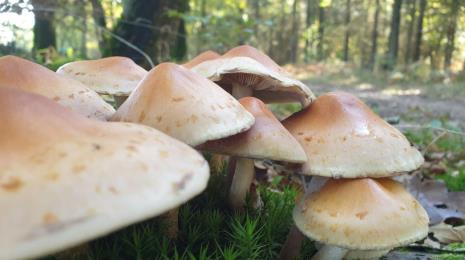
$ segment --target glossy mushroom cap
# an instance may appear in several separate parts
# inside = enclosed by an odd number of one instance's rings
[[[116,111],[108,104],[96,93],[79,82],[57,74],[50,70],[42,66],[21,58],[13,56],[5,56],[0,58],[0,87],[17,88],[44,96],[55,101],[61,105],[65,106],[82,115],[91,118],[106,120]]]
[[[307,154],[308,162],[303,165],[302,173],[310,175],[318,175],[328,177],[354,178],[359,177],[385,177],[416,169],[423,163],[423,158],[419,151],[412,146],[402,133],[375,114],[360,100],[353,95],[341,92],[333,92],[321,96],[307,108],[291,116],[283,121],[283,125],[287,128],[302,145]]]
[[[136,222],[156,216],[182,204],[201,192],[206,186],[209,175],[208,165],[201,155],[188,146],[154,129],[144,126],[126,123],[106,123],[87,119],[40,96],[9,88],[0,88],[0,155],[0,206],[2,210],[0,217],[0,259],[15,259],[34,258],[72,247]]]
[[[398,183],[388,178],[374,179],[366,178],[362,179],[331,179],[318,191],[307,196],[294,210],[294,220],[297,226],[307,237],[329,245],[354,250],[380,250],[387,249],[408,244],[424,238],[428,232],[428,215],[418,202]]]
[[[220,153],[235,156],[257,159],[268,159],[287,162],[302,163],[307,160],[305,152],[300,145],[295,139],[281,124],[263,102],[258,99],[251,97],[246,97],[238,100],[255,118],[255,124],[247,131],[222,139],[210,141],[201,146],[200,149],[216,153]]]
[[[222,56],[216,52],[210,50],[208,51],[203,52],[192,59],[188,62],[182,65],[185,67],[190,69],[191,68],[205,61],[216,59]]]
[[[232,85],[236,84],[253,89],[253,95],[267,103],[280,102],[299,102],[306,107],[315,97],[311,91],[306,85],[299,81],[291,78],[286,74],[282,68],[262,52],[250,46],[244,45],[232,49],[217,59],[206,61],[194,66],[192,70],[216,82],[225,89],[231,89]]]
[[[153,68],[114,115],[111,120],[141,123],[158,129],[188,144],[195,146],[210,140],[222,138],[242,132],[250,128],[255,121],[252,115],[240,105],[238,101],[214,83],[195,73],[181,66],[171,63],[163,63]]]
[[[98,93],[119,96],[128,96],[148,72],[130,59],[125,57],[109,57],[100,59],[77,61],[68,63],[60,67],[57,71],[58,74],[61,74],[79,81]]]

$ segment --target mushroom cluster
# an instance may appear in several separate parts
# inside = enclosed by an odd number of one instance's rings
[[[354,96],[344,93],[328,93],[317,98],[305,84],[293,78],[265,54],[250,46],[238,46],[222,55],[208,50],[185,64],[161,63],[147,72],[126,57],[112,57],[95,60],[71,62],[60,67],[56,73],[34,63],[12,56],[0,57],[0,206],[3,210],[0,219],[0,259],[39,257],[75,246],[131,224],[160,215],[168,216],[170,229],[177,233],[177,208],[206,189],[209,176],[209,165],[197,150],[234,157],[235,164],[230,176],[229,203],[234,210],[242,210],[255,174],[253,160],[270,160],[284,163],[301,175],[315,175],[305,196],[294,209],[295,225],[302,233],[324,245],[315,259],[364,258],[380,256],[394,247],[413,242],[424,237],[428,227],[428,216],[418,202],[390,177],[415,169],[423,162],[422,156],[399,131],[385,122]],[[280,123],[264,103],[299,102],[303,109]],[[116,111],[98,94],[114,96]],[[167,234],[173,239],[177,234]]]

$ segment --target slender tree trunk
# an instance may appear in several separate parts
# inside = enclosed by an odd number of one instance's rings
[[[427,0],[420,0],[419,10],[419,14],[417,22],[417,28],[415,38],[415,45],[413,51],[413,61],[416,62],[420,60],[421,52],[421,48],[423,32],[423,20],[426,8],[427,2]]]
[[[411,54],[412,46],[413,30],[415,22],[416,4],[416,0],[410,0],[410,5],[409,14],[410,20],[408,25],[407,36],[406,50],[405,59],[405,64],[409,64],[412,59]]]
[[[88,32],[87,23],[87,17],[86,6],[86,2],[85,0],[81,0],[79,3],[81,10],[82,23],[81,40],[81,48],[80,53],[81,51],[81,57],[85,59],[87,58],[87,30]]]
[[[54,7],[53,1],[49,0],[31,0],[31,5],[32,3],[35,22],[33,29],[34,36],[33,45],[34,50],[44,49],[50,47],[56,47],[56,37],[53,18],[53,12],[46,9],[53,9]]]
[[[309,54],[310,44],[310,40],[311,34],[309,30],[310,30],[310,25],[311,27],[313,19],[312,12],[313,8],[312,7],[313,0],[307,0],[306,3],[306,21],[305,26],[306,30],[305,45],[304,50],[305,62],[308,62],[309,60],[310,52]]]
[[[106,20],[104,10],[100,0],[91,0],[92,8],[92,13],[93,19],[96,25],[96,32],[98,44],[100,51],[103,52],[106,46],[105,38],[101,29],[102,28],[106,28]]]
[[[396,65],[398,52],[399,33],[400,29],[401,12],[402,0],[394,0],[392,7],[392,14],[390,30],[388,45],[388,49],[386,57],[387,59],[385,65],[385,69],[392,69]]]
[[[447,40],[445,49],[444,62],[444,70],[449,70],[451,64],[453,53],[455,46],[455,36],[457,24],[459,8],[460,8],[459,4],[459,0],[452,0],[452,5],[451,5],[449,21],[447,28],[446,35]]]
[[[296,63],[297,61],[298,48],[299,32],[299,24],[298,5],[298,0],[294,0],[293,6],[292,9],[292,40],[290,54],[290,60],[292,63]]]
[[[351,11],[351,0],[346,0],[346,11],[345,22],[346,30],[344,40],[343,60],[346,62],[349,60],[349,49],[350,31],[350,27],[351,15],[350,17]]]
[[[324,40],[325,20],[325,8],[320,5],[318,11],[319,9],[319,14],[318,18],[319,22],[318,29],[318,37],[317,52],[318,60],[320,60],[320,61],[324,59]]]
[[[377,49],[378,29],[379,18],[380,8],[380,0],[376,0],[376,4],[374,16],[374,23],[371,36],[371,50],[370,54],[369,67],[371,71],[373,71],[375,66],[377,53]]]

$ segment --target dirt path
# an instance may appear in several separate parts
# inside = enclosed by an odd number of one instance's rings
[[[325,92],[338,90],[348,92],[356,95],[368,104],[383,117],[387,118],[399,116],[403,122],[422,124],[428,123],[434,119],[446,119],[465,130],[465,102],[457,100],[452,100],[436,99],[422,95],[415,95],[415,90],[407,91],[400,93],[395,93],[378,89],[358,89],[354,87],[339,87],[320,85],[310,85],[314,93],[318,95]]]

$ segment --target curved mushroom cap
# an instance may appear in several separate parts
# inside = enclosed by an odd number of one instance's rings
[[[224,88],[230,88],[233,83],[252,88],[254,96],[268,103],[279,102],[299,102],[306,107],[315,98],[314,95],[308,87],[300,81],[290,78],[284,70],[266,55],[258,50],[252,47],[244,45],[232,49],[219,58],[203,62],[192,68],[192,70],[216,82]]]
[[[293,217],[298,228],[307,236],[322,243],[354,250],[377,250],[390,249],[394,247],[405,245],[424,238],[428,232],[428,215],[418,202],[398,183],[388,178],[374,179],[365,178],[363,179],[331,179],[317,192],[311,194],[294,209]]]
[[[343,92],[325,93],[307,108],[291,116],[283,121],[283,125],[287,128],[302,145],[308,156],[308,162],[303,165],[303,174],[331,177],[353,178],[360,177],[381,177],[394,175],[399,173],[416,169],[423,163],[423,158],[419,151],[410,145],[407,139],[395,128],[387,123],[373,112],[360,100],[354,96]]]
[[[58,74],[61,74],[79,81],[98,93],[120,96],[128,96],[148,72],[130,59],[125,57],[109,57],[101,59],[78,61],[68,63],[60,67],[57,71]]]
[[[2,210],[0,217],[0,259],[33,258],[65,249],[131,224],[163,213],[183,203],[201,192],[206,186],[209,175],[208,165],[201,155],[190,147],[154,129],[140,125],[125,123],[107,123],[86,119],[40,96],[9,88],[0,88],[0,155],[0,206]]]
[[[220,153],[235,156],[257,159],[267,159],[297,163],[304,163],[307,159],[305,152],[300,145],[295,139],[281,124],[263,102],[258,99],[251,97],[246,97],[238,100],[255,118],[255,123],[249,130],[226,138],[210,141],[200,146],[200,150],[205,150],[216,153]]]
[[[107,119],[116,111],[108,104],[96,93],[79,82],[57,74],[50,70],[42,66],[21,58],[13,56],[5,56],[0,58],[0,87],[18,88],[23,90],[41,95],[53,100],[62,105],[86,117],[103,120]]]
[[[210,140],[222,138],[242,132],[250,128],[254,122],[253,116],[246,110],[230,95],[214,83],[195,73],[181,66],[171,63],[162,63],[152,69],[149,73],[113,116],[112,120],[119,121],[135,122],[154,127],[188,144],[195,146]]]
[[[191,68],[205,61],[216,59],[222,56],[216,52],[209,50],[204,52],[203,52],[192,59],[183,65],[185,67],[190,69]]]

